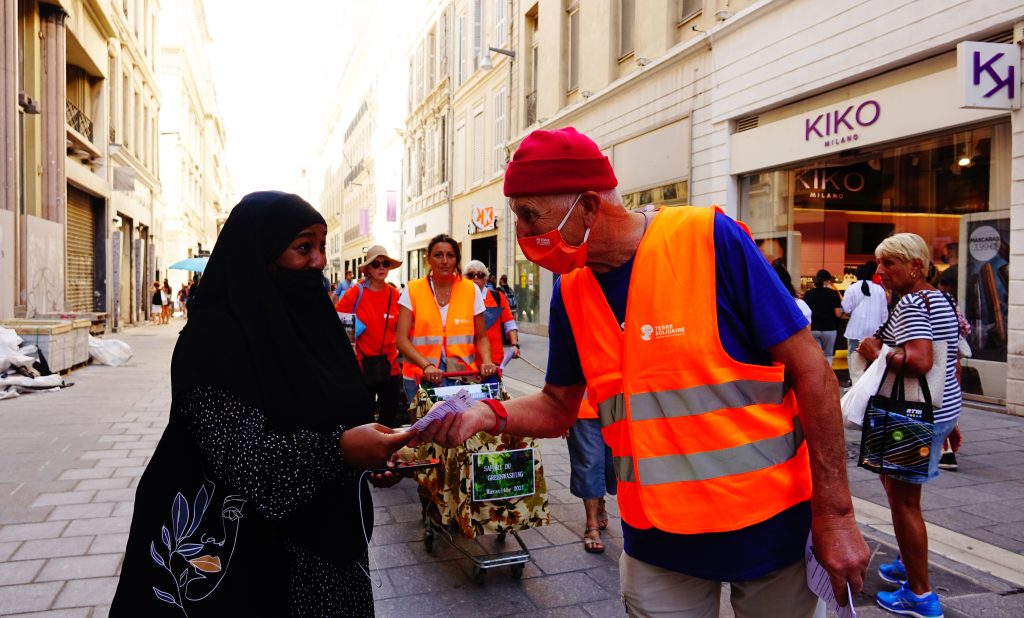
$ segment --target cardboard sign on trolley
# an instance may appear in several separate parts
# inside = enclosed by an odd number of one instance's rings
[[[472,501],[476,502],[507,499],[533,495],[535,490],[534,448],[525,448],[513,450],[477,453],[472,453]]]

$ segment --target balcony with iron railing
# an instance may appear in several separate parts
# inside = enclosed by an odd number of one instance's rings
[[[537,121],[537,92],[534,91],[526,95],[525,106],[525,118],[526,126],[531,126]]]
[[[66,124],[91,142],[94,142],[93,122],[85,113],[69,100],[66,100]]]

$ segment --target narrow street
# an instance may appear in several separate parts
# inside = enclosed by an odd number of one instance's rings
[[[75,386],[59,392],[33,394],[0,403],[0,615],[81,617],[104,616],[115,588],[132,511],[135,486],[166,422],[170,399],[169,362],[180,319],[168,326],[141,326],[117,335],[131,345],[136,355],[127,367],[88,366],[69,375]],[[511,578],[507,568],[489,572],[483,585],[473,583],[471,561],[439,539],[430,553],[425,549],[415,484],[408,480],[391,489],[374,491],[376,517],[371,564],[378,616],[620,616],[617,559],[621,552],[619,520],[613,517],[604,540],[607,550],[603,555],[585,554],[581,543],[583,508],[568,490],[569,464],[564,440],[554,439],[542,443],[552,523],[521,535],[533,554],[520,582]],[[1024,616],[1024,483],[1015,473],[1024,462],[1024,419],[971,408],[962,417],[965,440],[958,472],[946,473],[924,492],[924,504],[930,527],[933,584],[943,599],[947,616]],[[859,616],[888,616],[874,605],[873,594],[885,585],[876,575],[877,563],[889,560],[896,554],[881,487],[874,475],[849,468],[859,519],[873,553],[866,589],[855,600]],[[513,396],[536,392],[544,375],[522,362],[514,362],[505,379]],[[546,365],[546,338],[523,335],[523,356],[541,368]],[[474,554],[501,551],[492,536],[458,542]]]

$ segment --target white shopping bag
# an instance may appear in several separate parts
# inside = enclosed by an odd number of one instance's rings
[[[883,344],[876,361],[871,363],[858,380],[841,399],[841,408],[845,427],[858,430],[862,425],[866,407],[870,398],[877,393],[884,375],[886,366],[885,357],[890,350],[889,346]]]

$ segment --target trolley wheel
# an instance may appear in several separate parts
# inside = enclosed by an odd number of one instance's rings
[[[517,580],[521,579],[523,574],[525,565],[521,563],[511,565],[511,572],[512,578]]]
[[[481,585],[485,583],[486,576],[487,574],[487,570],[482,568],[474,563],[473,570],[473,579],[476,584]]]
[[[432,552],[435,535],[433,531],[429,528],[425,531],[424,538],[424,544],[425,548],[428,553]]]

